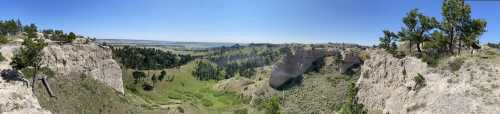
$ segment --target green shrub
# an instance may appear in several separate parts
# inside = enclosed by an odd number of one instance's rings
[[[243,109],[239,109],[234,111],[233,114],[248,114],[248,110],[245,108]]]
[[[207,107],[213,106],[213,104],[210,100],[206,99],[201,99],[201,104]]]
[[[450,70],[452,71],[456,71],[459,70],[464,62],[463,58],[457,58],[454,60],[449,62],[448,65],[450,66]]]
[[[40,74],[44,74],[49,77],[53,77],[55,76],[55,72],[51,70],[47,67],[43,67],[39,69],[38,73]],[[30,78],[35,75],[35,73],[34,75],[35,69],[33,68],[25,68],[20,71],[24,74],[25,79],[26,78]]]
[[[9,39],[6,37],[2,35],[0,35],[0,44],[5,44],[9,42]]]
[[[350,82],[349,82],[346,95],[346,100],[342,105],[339,111],[338,110],[339,114],[365,114],[367,113],[366,110],[363,110],[363,104],[361,104],[357,103],[356,95],[359,89],[356,87],[354,82],[352,81]]]
[[[263,102],[263,105],[262,105],[264,109],[265,113],[266,114],[281,114],[280,107],[280,99],[278,97],[274,96],[269,99]]]
[[[421,58],[422,60],[422,61],[426,62],[429,66],[434,67],[438,66],[440,59],[440,57],[435,55],[431,55],[423,54]]]
[[[22,69],[30,66],[35,68],[39,68],[41,64],[41,60],[42,50],[44,48],[48,45],[43,39],[27,38],[25,38],[22,44],[23,45],[19,50],[14,56],[11,63],[12,67],[18,69]]]
[[[0,51],[0,62],[4,61],[5,59]]]
[[[416,77],[413,78],[413,82],[414,80],[415,82],[416,83],[414,88],[417,89],[418,89],[425,86],[425,79],[419,72]]]

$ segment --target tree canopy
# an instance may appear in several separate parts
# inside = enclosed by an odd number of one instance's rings
[[[403,16],[403,22],[405,26],[395,36],[391,31],[384,30],[384,37],[381,37],[379,46],[394,54],[396,44],[394,43],[398,37],[402,41],[406,41],[409,45],[409,53],[413,54],[411,50],[417,50],[417,55],[424,54],[430,55],[435,54],[453,54],[457,53],[460,54],[462,49],[465,48],[471,50],[480,48],[479,43],[479,38],[486,30],[486,21],[482,19],[473,19],[471,16],[471,6],[463,1],[465,0],[444,0],[442,7],[442,12],[443,20],[439,21],[434,17],[429,17],[424,15],[417,9],[410,10],[404,18]],[[424,47],[425,53],[423,50]]]
[[[193,59],[191,55],[173,54],[172,52],[159,50],[160,49],[150,48],[141,48],[129,46],[125,46],[122,48],[113,48],[113,56],[118,59],[120,63],[122,63],[125,67],[130,68],[142,70],[147,70],[158,69],[171,68],[179,66],[185,64]]]

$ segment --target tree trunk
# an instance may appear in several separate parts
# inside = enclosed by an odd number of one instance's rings
[[[458,53],[460,56],[462,47],[462,41],[461,40],[458,41],[459,43],[458,47],[459,45],[458,49]]]
[[[448,32],[449,38],[450,39],[449,46],[448,44],[450,54],[452,55],[455,53],[453,51],[455,50],[453,49],[454,47],[453,48],[454,42],[454,31],[453,33],[454,29],[452,27],[451,31]]]
[[[409,48],[408,48],[411,55],[412,52],[412,47],[413,49],[411,40],[409,40]]]
[[[35,74],[37,74],[37,70],[39,69],[35,68],[32,79],[33,80],[32,83],[32,91],[34,96],[36,94],[35,90],[36,86],[37,75]]]
[[[417,43],[417,50],[420,55],[421,52],[420,43]]]

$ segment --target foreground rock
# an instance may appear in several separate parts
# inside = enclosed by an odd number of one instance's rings
[[[119,65],[116,61],[112,59],[112,50],[108,47],[99,46],[93,42],[88,44],[73,44],[69,45],[65,44],[61,45],[55,44],[51,44],[43,50],[44,52],[43,61],[47,67],[56,72],[56,75],[66,76],[73,77],[79,77],[82,75],[90,76],[98,80],[103,82],[117,91],[121,93],[124,93],[122,78],[122,71]]]
[[[42,109],[36,97],[32,94],[32,89],[27,87],[22,81],[14,81],[16,80],[6,81],[2,76],[0,79],[0,113],[5,114],[50,114],[50,112],[46,110]],[[20,46],[8,45],[3,45],[0,48],[3,57],[4,55],[5,60],[0,62],[0,71],[8,69],[11,69],[11,66],[8,64],[12,61],[10,59],[13,55],[13,51]]]
[[[46,110],[42,109],[38,101],[34,96],[31,90],[31,88],[27,88],[21,81],[14,81],[6,82],[5,80],[1,79],[0,80],[0,112],[3,114],[50,114],[50,112]]]
[[[366,61],[362,67],[361,76],[357,83],[359,90],[357,97],[360,103],[364,104],[365,108],[370,113],[393,113],[436,113],[440,114],[453,113],[500,113],[500,91],[499,87],[500,65],[485,59],[475,57],[465,59],[463,63],[459,69],[455,71],[445,69],[453,66],[446,66],[442,68],[429,68],[427,64],[416,58],[408,57],[401,59],[395,58],[388,54],[380,50],[373,50],[369,52],[370,59]],[[425,86],[417,88],[414,78],[420,74],[425,78]],[[451,62],[458,58],[451,58]]]

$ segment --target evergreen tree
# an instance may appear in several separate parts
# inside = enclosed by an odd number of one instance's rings
[[[31,24],[28,26],[26,26],[24,31],[27,33],[27,37],[30,38],[37,38],[38,37],[37,34],[38,36],[37,30],[37,26],[35,24]]]
[[[165,70],[162,70],[159,77],[158,78],[159,81],[161,81],[165,80],[166,75],[167,75]]]
[[[439,25],[438,21],[433,17],[428,17],[419,12],[418,13],[418,9],[414,9],[407,13],[407,16],[403,18],[403,22],[405,26],[399,34],[398,34],[402,41],[408,41],[410,45],[410,51],[411,53],[412,44],[416,44],[416,48],[419,53],[422,53],[421,46],[425,40],[429,40],[430,39],[430,35],[429,31],[435,28]]]
[[[70,32],[67,37],[66,43],[67,42],[71,42],[76,39],[77,36],[75,36],[77,35],[72,32]]]
[[[384,36],[379,38],[380,42],[379,47],[383,48],[384,49],[390,53],[395,54],[397,47],[396,41],[398,41],[398,36],[394,33],[387,30],[383,30]]]

